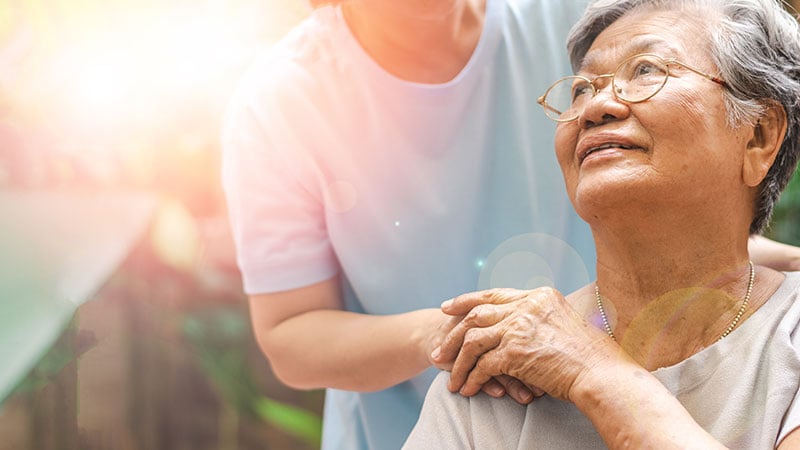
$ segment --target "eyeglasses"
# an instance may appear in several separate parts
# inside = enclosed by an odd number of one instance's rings
[[[656,95],[666,83],[670,75],[669,65],[678,65],[725,87],[727,86],[726,82],[717,76],[713,76],[674,59],[665,59],[653,54],[638,54],[625,60],[611,73],[599,75],[591,79],[581,76],[569,76],[557,80],[537,101],[544,109],[545,113],[549,118],[558,122],[567,122],[575,120],[582,114],[588,101],[600,92],[595,82],[604,78],[610,78],[613,92],[617,99],[630,103],[638,103],[646,101]]]

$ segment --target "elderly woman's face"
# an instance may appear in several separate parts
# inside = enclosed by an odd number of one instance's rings
[[[727,125],[722,86],[680,66],[674,64],[669,66],[670,76],[663,88],[653,97],[641,103],[626,103],[613,96],[608,77],[597,81],[598,94],[589,100],[578,120],[557,125],[556,150],[570,196],[577,210],[585,219],[604,213],[596,207],[639,204],[645,208],[661,208],[669,203],[687,208],[693,202],[706,205],[709,201],[731,201],[730,189],[741,189],[742,154],[749,137],[746,128],[732,129]],[[666,59],[673,58],[710,74],[717,74],[707,49],[708,40],[699,19],[688,19],[685,12],[661,11],[647,12],[641,11],[623,16],[600,34],[586,55],[580,74],[592,79],[598,75],[613,72],[623,60],[637,54],[652,53]]]

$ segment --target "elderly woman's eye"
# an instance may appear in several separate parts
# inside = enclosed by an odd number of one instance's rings
[[[659,77],[663,77],[666,73],[666,68],[661,64],[657,62],[643,59],[644,60],[638,60],[633,62],[630,72],[630,79],[637,79],[654,76]]]
[[[581,82],[579,83],[575,83],[572,88],[572,95],[571,97],[573,104],[580,101],[587,96],[591,98],[593,91],[591,84],[587,82]]]

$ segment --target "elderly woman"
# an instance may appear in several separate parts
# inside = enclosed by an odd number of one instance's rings
[[[765,227],[777,198],[796,168],[800,131],[800,35],[796,21],[774,0],[600,0],[591,5],[572,31],[568,46],[576,75],[559,80],[539,99],[547,115],[557,122],[556,151],[572,203],[592,228],[598,255],[597,281],[566,297],[548,288],[531,291],[496,290],[464,295],[442,305],[446,313],[466,316],[433,354],[442,365],[453,360],[452,373],[442,372],[430,390],[421,416],[406,445],[410,448],[633,448],[800,448],[800,298],[800,273],[783,273],[749,263],[747,239]],[[492,376],[513,377],[548,394],[526,406],[476,393]]]

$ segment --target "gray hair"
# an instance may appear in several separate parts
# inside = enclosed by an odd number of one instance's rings
[[[615,21],[633,9],[668,10],[695,8],[718,13],[717,19],[708,21],[711,57],[728,87],[725,98],[729,126],[736,127],[746,124],[754,125],[770,105],[780,104],[787,114],[787,132],[776,159],[759,188],[754,207],[754,216],[749,233],[761,233],[768,225],[775,203],[795,171],[800,150],[800,31],[797,21],[775,0],[595,0],[587,9],[580,21],[572,28],[568,40],[568,49],[573,70],[578,71],[585,56],[597,36]]]

